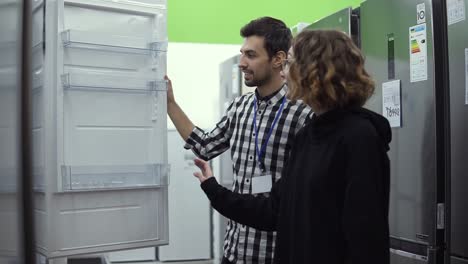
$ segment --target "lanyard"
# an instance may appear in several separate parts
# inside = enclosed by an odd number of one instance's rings
[[[261,147],[259,151],[258,144],[258,131],[256,123],[257,115],[257,101],[255,96],[254,99],[254,118],[253,122],[255,134],[255,144],[258,161],[260,164],[263,171],[265,172],[266,168],[262,161],[262,157],[264,154],[266,150],[267,145],[274,128],[282,112],[285,102],[286,96],[284,96],[281,104],[280,108],[276,114],[275,118],[269,131],[265,142]]]

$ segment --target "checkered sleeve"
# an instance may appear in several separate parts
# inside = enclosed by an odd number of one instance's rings
[[[222,153],[227,150],[230,146],[230,139],[232,135],[232,131],[231,122],[233,115],[235,115],[235,101],[232,101],[228,107],[225,114],[222,118],[210,132],[206,132],[199,127],[195,127],[189,137],[186,141],[184,148],[186,149],[190,149],[200,158],[204,160],[209,160],[214,158]]]

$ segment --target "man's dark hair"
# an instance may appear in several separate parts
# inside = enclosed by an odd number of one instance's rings
[[[292,39],[292,35],[290,30],[285,23],[280,20],[270,17],[262,17],[251,21],[240,30],[240,33],[243,38],[254,36],[264,37],[264,46],[268,53],[270,60],[278,51],[284,51],[287,55]]]

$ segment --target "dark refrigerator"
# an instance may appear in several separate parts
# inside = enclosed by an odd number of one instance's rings
[[[457,0],[455,1],[447,1],[448,39],[448,49],[450,76],[450,137],[451,141],[450,148],[450,194],[448,195],[450,202],[449,212],[450,220],[448,245],[451,264],[468,264],[468,196],[466,192],[468,188],[468,141],[467,137],[468,131],[468,23],[466,20],[465,9],[468,5],[468,0]]]
[[[445,147],[442,143],[447,137],[438,132],[446,125],[438,113],[443,112],[443,102],[439,103],[437,98],[436,79],[437,74],[435,65],[432,6],[432,1],[384,0],[368,0],[360,5],[360,13],[361,47],[366,58],[366,68],[374,79],[376,86],[375,94],[365,106],[391,119],[393,137],[390,147],[389,156],[391,163],[391,183],[389,219],[391,242],[391,263],[439,263],[443,256],[445,224],[444,220],[445,206],[445,187],[439,183],[445,181]]]
[[[319,29],[323,30],[330,29],[338,30],[346,33],[351,36],[356,45],[360,46],[360,12],[360,8],[353,9],[352,7],[348,7],[334,13],[320,19],[309,25],[304,29],[310,30]]]

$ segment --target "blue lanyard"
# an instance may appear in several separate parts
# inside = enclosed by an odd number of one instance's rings
[[[274,127],[276,124],[278,120],[281,115],[285,102],[286,96],[284,96],[281,104],[280,108],[276,114],[275,118],[269,131],[265,142],[261,147],[260,151],[259,152],[258,143],[258,131],[256,123],[257,115],[257,101],[255,96],[254,99],[254,118],[253,122],[255,135],[255,144],[258,161],[262,167],[263,172],[264,171],[266,170],[265,166],[262,161],[262,157],[264,154],[266,150],[267,145],[273,131]]]

